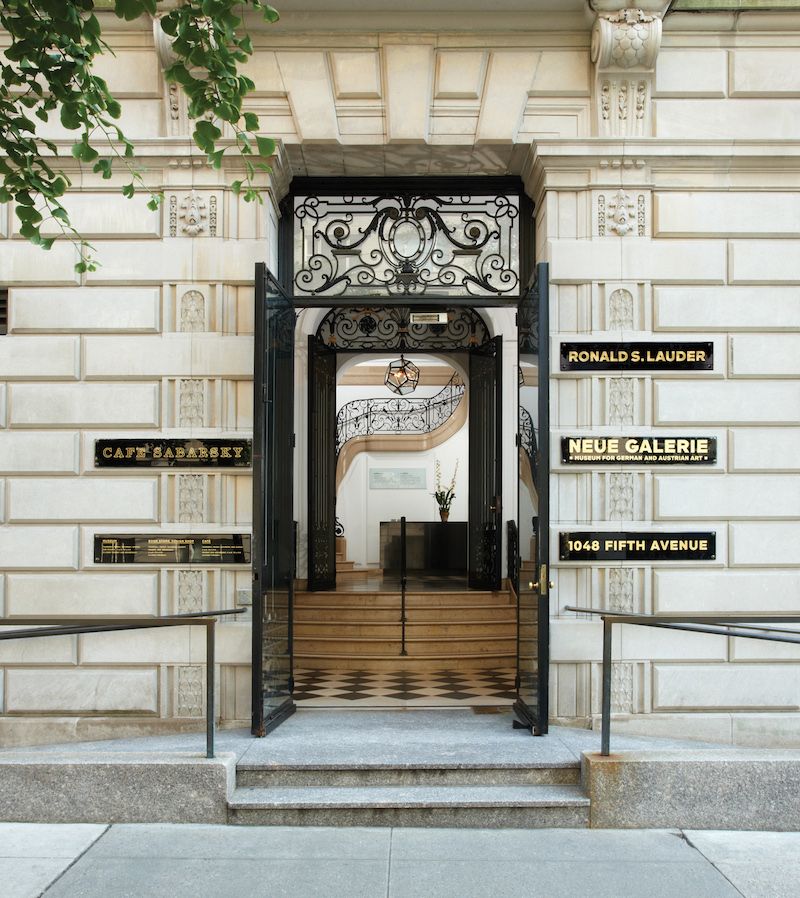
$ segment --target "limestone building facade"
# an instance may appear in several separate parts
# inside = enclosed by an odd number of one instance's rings
[[[215,171],[192,144],[184,99],[162,76],[169,52],[157,25],[103,18],[114,54],[101,69],[123,106],[122,128],[135,140],[148,185],[165,193],[160,211],[64,157],[75,187],[68,203],[75,225],[94,245],[98,271],[76,275],[74,247],[59,240],[47,254],[18,237],[13,209],[0,207],[0,288],[7,293],[8,333],[0,337],[0,609],[1,617],[157,614],[227,608],[248,601],[252,572],[247,564],[112,566],[94,561],[94,538],[106,534],[248,533],[253,523],[250,470],[110,469],[95,467],[95,440],[120,438],[239,439],[253,433],[254,266],[261,261],[277,273],[281,203],[296,177],[518,177],[535,210],[534,262],[549,262],[551,467],[550,720],[589,726],[599,713],[601,624],[564,608],[566,604],[636,612],[796,613],[800,608],[800,15],[796,2],[517,0],[406,3],[284,0],[277,26],[252,25],[255,52],[246,70],[257,86],[245,105],[279,143],[261,205],[244,203],[229,190],[239,168],[234,153]],[[9,744],[195,728],[204,712],[204,647],[200,632],[188,629],[9,642],[0,645],[0,742]],[[613,678],[615,730],[753,744],[800,743],[800,657],[793,647],[714,636],[629,628],[617,639]],[[561,532],[714,532],[716,556],[703,561],[589,562],[558,560]],[[717,459],[706,466],[576,466],[561,460],[561,436],[611,437],[617,434],[714,438]],[[558,366],[561,342],[711,343],[714,363],[711,370],[575,373]],[[251,619],[221,623],[215,679],[224,724],[251,720]],[[493,309],[488,317],[497,328],[513,320],[513,310]],[[309,309],[298,333],[312,333],[323,313]],[[511,336],[503,365],[516,376]],[[69,147],[69,136],[54,126],[48,135]],[[298,413],[298,454],[303,448],[303,408]]]

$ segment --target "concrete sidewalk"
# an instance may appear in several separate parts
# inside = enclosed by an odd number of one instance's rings
[[[0,823],[0,893],[6,898],[217,898],[385,898],[492,898],[497,895],[542,898],[794,898],[800,895],[800,833],[651,830],[487,830],[243,827],[169,824],[151,825],[65,825]]]

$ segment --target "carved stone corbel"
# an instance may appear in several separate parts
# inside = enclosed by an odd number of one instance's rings
[[[168,81],[163,76],[165,70],[176,61],[177,57],[172,48],[172,39],[164,31],[161,25],[160,17],[156,16],[153,20],[153,35],[155,48],[159,61],[164,85],[165,133],[169,137],[185,136],[189,134],[189,122],[186,97],[177,83]]]
[[[670,0],[642,0],[633,7],[628,0],[587,0],[590,9],[595,16],[591,45],[591,58],[595,66],[595,111],[596,131],[599,136],[646,136],[652,133],[651,116],[651,94],[656,59],[661,43],[662,19],[670,4]]]

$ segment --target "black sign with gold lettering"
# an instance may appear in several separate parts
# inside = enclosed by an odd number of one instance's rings
[[[569,436],[561,437],[561,459],[564,464],[626,465],[715,464],[717,457],[717,439],[713,437],[650,436],[605,436],[601,437]]]
[[[251,560],[251,536],[247,534],[201,534],[197,535],[147,534],[94,534],[94,562],[101,564],[184,564],[220,565],[225,564],[249,564]]]
[[[657,371],[713,371],[713,342],[561,342],[560,357],[560,371],[589,372],[610,370]]]
[[[204,468],[229,467],[247,467],[251,466],[252,444],[250,439],[140,439],[96,439],[95,444],[95,467],[101,468],[200,467]]]
[[[580,531],[576,532],[560,532],[559,537],[559,558],[563,561],[655,561],[714,560],[716,556],[716,532],[632,532]]]

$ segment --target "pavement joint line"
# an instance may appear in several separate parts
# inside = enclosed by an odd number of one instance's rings
[[[393,836],[395,827],[390,828],[389,838],[387,870],[386,898],[390,898],[391,880],[392,858]]]
[[[724,878],[735,891],[743,898],[748,898],[748,896],[740,890],[732,880],[715,864],[713,860],[704,853],[691,839],[684,830],[679,830],[681,836],[691,848],[698,852],[703,859]]]
[[[112,824],[109,823],[101,833],[82,851],[74,857],[71,861],[39,894],[36,898],[41,898],[74,866],[110,831]]]

